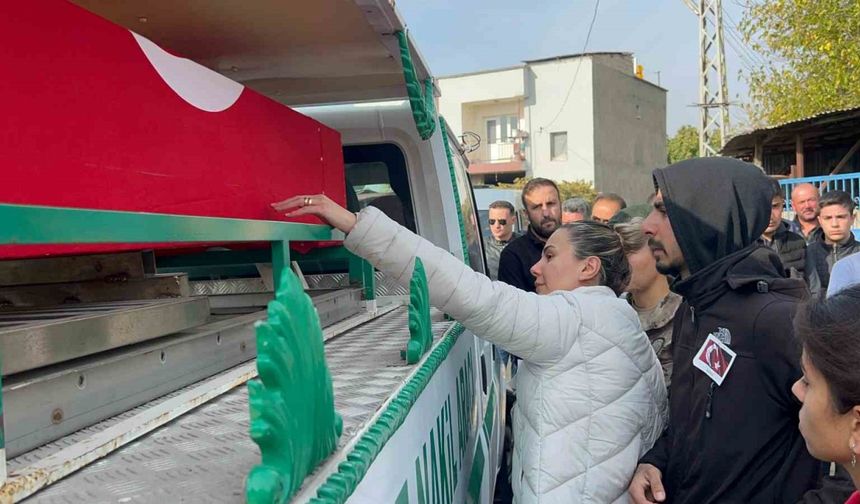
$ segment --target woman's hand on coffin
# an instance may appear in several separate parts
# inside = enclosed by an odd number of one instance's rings
[[[335,228],[347,234],[351,231],[357,220],[356,215],[334,202],[325,195],[318,194],[316,195],[300,195],[272,204],[273,208],[288,217],[296,217],[306,215],[314,215]]]

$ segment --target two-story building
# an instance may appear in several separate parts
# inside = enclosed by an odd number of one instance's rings
[[[653,190],[650,173],[652,169],[666,164],[666,90],[635,75],[632,54],[612,52],[569,55],[530,61],[511,67],[443,77],[437,81],[440,89],[439,108],[457,135],[464,135],[465,143],[474,145],[480,137],[479,147],[468,154],[471,163],[470,174],[475,184],[496,184],[524,176],[549,178],[557,181],[588,180],[600,191],[619,193],[632,203],[643,202]]]

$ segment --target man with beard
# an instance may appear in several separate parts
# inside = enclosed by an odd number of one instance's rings
[[[673,328],[673,370],[669,426],[653,448],[642,457],[628,489],[633,503],[668,502],[674,504],[844,502],[852,489],[816,490],[826,467],[810,456],[798,428],[799,405],[790,389],[801,376],[800,349],[793,337],[792,317],[806,290],[802,280],[785,278],[782,264],[775,252],[756,243],[769,223],[772,189],[765,175],[755,166],[730,158],[699,158],[653,171],[657,191],[652,211],[642,225],[660,272],[675,277],[671,289],[685,298],[675,316]]]
[[[530,223],[526,233],[510,242],[502,251],[499,259],[498,280],[529,292],[535,292],[534,279],[530,270],[541,258],[543,248],[546,241],[561,224],[561,210],[558,186],[553,181],[543,178],[534,178],[525,185],[522,191],[522,201],[527,213]]]

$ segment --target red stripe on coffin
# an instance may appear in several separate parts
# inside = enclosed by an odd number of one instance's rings
[[[282,218],[268,204],[294,194],[324,193],[341,204],[345,203],[343,160],[339,134],[315,121],[192,62],[166,54],[149,41],[63,0],[37,0],[5,4],[0,23],[5,69],[0,85],[5,100],[0,132],[0,202],[22,204],[274,220]],[[53,246],[0,246],[0,258],[142,249],[140,244]]]

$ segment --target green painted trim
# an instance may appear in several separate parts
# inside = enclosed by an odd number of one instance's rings
[[[448,140],[447,130],[444,119],[440,115],[439,122],[450,175],[452,184],[458,221],[463,252],[464,262],[469,263],[469,256],[467,240],[466,236],[465,223],[462,212],[461,202],[452,155]]]
[[[96,243],[157,243],[291,241],[318,241],[331,239],[331,228],[327,226],[273,221],[205,217],[163,214],[0,204],[0,244],[73,244]]]
[[[362,283],[364,290],[364,300],[376,300],[376,288],[375,281],[376,283],[375,268],[368,262],[363,259],[361,263]]]
[[[466,504],[476,504],[482,501],[480,499],[483,482],[483,474],[486,456],[484,450],[480,437],[476,438],[475,453],[469,479],[467,493]]]
[[[272,264],[274,291],[280,296],[281,290],[285,288],[283,284],[286,272],[291,276],[290,252],[288,242],[280,241],[275,241],[271,243],[272,259]]]
[[[429,298],[429,288],[423,264],[420,258],[415,258],[413,273],[410,283],[410,301],[408,307],[408,322],[410,337],[405,350],[401,352],[408,364],[416,364],[432,345],[432,333]]]
[[[425,79],[423,91],[415,70],[408,44],[408,38],[405,31],[395,31],[398,41],[405,83],[409,100],[417,130],[423,141],[432,137],[436,127],[436,112],[434,103],[433,84],[430,78]]]
[[[373,424],[369,428],[339,466],[337,472],[331,475],[317,490],[317,496],[309,502],[316,504],[342,504],[352,495],[373,462],[386,443],[390,439],[405,420],[409,412],[439,367],[446,358],[464,330],[462,325],[455,323],[442,337],[440,341],[425,359],[418,370],[400,390]]]
[[[323,336],[316,310],[293,272],[285,268],[280,279],[275,300],[269,303],[267,320],[255,323],[258,351],[257,364],[259,379],[248,382],[250,418],[250,436],[260,447],[262,463],[252,468],[246,482],[246,501],[251,504],[287,503],[309,473],[335,450],[343,428],[342,418],[335,412],[332,379],[326,363]]]
[[[495,416],[494,414],[496,397],[495,384],[491,382],[490,391],[488,395],[488,400],[483,423],[483,429],[484,429],[487,441],[489,443],[491,439]]]
[[[372,300],[376,299],[375,279],[375,271],[372,265],[365,260],[353,254],[349,254],[349,277],[351,283],[360,283],[363,287],[364,300]]]
[[[395,501],[395,504],[409,504],[408,486],[406,481],[404,483],[399,494]]]

